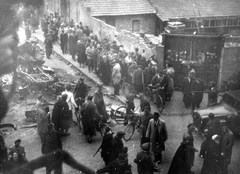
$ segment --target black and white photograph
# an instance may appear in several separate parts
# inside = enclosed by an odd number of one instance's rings
[[[240,168],[240,0],[0,0],[0,148],[0,174],[159,174],[239,174]]]

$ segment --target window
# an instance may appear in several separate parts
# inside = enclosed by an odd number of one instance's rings
[[[140,20],[133,20],[132,23],[132,31],[135,32],[139,32],[140,30]]]
[[[238,25],[238,19],[233,19],[232,24],[235,25],[233,26]]]
[[[209,20],[204,20],[204,27],[209,27]]]
[[[216,26],[216,21],[214,20],[210,20],[210,24],[211,28],[212,26]]]

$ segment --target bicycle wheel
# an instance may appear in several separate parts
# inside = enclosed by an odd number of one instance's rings
[[[149,103],[151,101],[152,95],[151,89],[149,87],[145,87],[144,90],[144,94],[146,97],[146,99]]]
[[[156,98],[156,102],[157,108],[160,113],[163,111],[163,101],[160,95],[157,95]]]
[[[135,124],[131,123],[129,123],[125,129],[124,131],[125,135],[124,136],[124,140],[126,141],[130,140],[133,134],[134,134],[135,128]]]
[[[126,113],[126,111],[127,107],[125,106],[121,106],[117,108],[115,112],[115,120],[117,124],[123,124],[125,119]]]

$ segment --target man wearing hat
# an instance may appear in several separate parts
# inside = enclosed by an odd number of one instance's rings
[[[106,127],[102,142],[101,147],[101,156],[103,160],[104,161],[106,166],[110,163],[111,159],[112,147],[113,134],[112,130],[108,127]]]
[[[136,159],[134,159],[134,161],[137,165],[137,168],[138,174],[153,174],[156,169],[156,168],[152,159],[152,154],[150,152],[150,143],[144,143],[141,145],[142,151],[137,153]]]
[[[232,150],[234,143],[234,136],[232,132],[227,126],[228,125],[223,125],[222,130],[222,135],[220,143],[220,147],[221,157],[222,170],[223,174],[227,174],[228,172],[228,164],[229,166],[231,162]]]
[[[198,152],[198,150],[194,148],[194,143],[193,132],[196,128],[195,127],[191,122],[187,127],[188,128],[187,132],[183,137],[184,139],[188,139],[188,143],[189,141],[187,148],[188,152],[186,156],[187,158],[186,169],[188,173],[194,173],[191,170],[191,169],[194,164],[195,152]]]
[[[124,146],[123,142],[122,141],[123,136],[124,138],[125,133],[122,131],[118,131],[116,136],[113,138],[112,145],[112,153],[111,157],[112,161],[116,159]]]
[[[20,145],[21,141],[21,139],[17,139],[15,142],[15,143],[10,149],[9,156],[12,157],[13,157],[13,154],[16,153],[18,154],[19,160],[21,164],[23,164],[27,162],[28,161],[26,157],[25,147],[24,149],[24,147]]]
[[[105,104],[102,91],[103,89],[103,84],[101,83],[97,85],[98,87],[98,88],[94,94],[94,96],[93,101],[95,105],[96,103],[98,113],[103,116],[102,118],[105,123],[108,119],[108,115],[107,113]]]
[[[148,138],[150,138],[151,150],[152,153],[153,151],[155,158],[155,162],[159,164],[161,163],[162,159],[162,151],[165,151],[165,141],[166,141],[168,137],[165,121],[161,119],[160,120],[160,115],[158,112],[154,112],[154,118],[150,119],[147,129],[146,136]]]
[[[141,145],[149,140],[147,139],[149,138],[144,137],[146,136],[146,132],[150,119],[154,118],[153,117],[153,115],[150,111],[150,107],[149,106],[145,106],[144,108],[144,112],[142,113],[141,113],[139,121],[140,128],[140,132],[141,138],[140,143]]]
[[[82,107],[83,102],[84,103],[86,96],[87,98],[88,92],[88,87],[84,82],[84,78],[82,77],[81,76],[75,88],[73,93],[75,101],[76,101],[77,105]]]
[[[204,156],[204,160],[201,172],[201,174],[217,174],[221,171],[220,154],[220,150],[219,146],[220,140],[221,137],[218,135],[216,134],[212,136],[207,145],[206,151]]]

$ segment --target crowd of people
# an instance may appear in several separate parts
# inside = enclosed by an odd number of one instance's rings
[[[99,72],[100,76],[105,84],[110,83],[111,76],[107,73],[103,71],[101,63],[105,61],[105,65],[109,68],[108,72],[115,72],[113,77],[117,76],[114,86],[115,90],[115,94],[118,94],[119,77],[126,77],[127,81],[133,85],[136,91],[141,92],[142,86],[151,83],[154,76],[162,77],[162,72],[158,73],[157,64],[154,57],[148,58],[144,56],[144,50],[141,55],[136,47],[135,53],[130,53],[126,56],[123,46],[119,46],[114,42],[110,44],[107,40],[100,42],[86,27],[82,29],[81,24],[79,24],[80,32],[85,32],[82,37],[76,41],[75,36],[77,25],[71,20],[68,27],[58,21],[61,21],[56,15],[51,14],[50,18],[46,17],[46,23],[42,25],[46,36],[46,48],[47,58],[50,58],[52,49],[52,42],[58,41],[59,31],[62,33],[61,27],[65,29],[64,34],[67,33],[68,37],[68,41],[64,44],[59,36],[64,55],[69,52],[74,60],[77,55],[80,66],[88,66],[90,72]],[[54,106],[52,117],[50,117],[50,111],[43,96],[39,96],[37,102],[38,132],[42,145],[42,153],[44,156],[39,158],[34,161],[28,162],[24,147],[20,145],[21,139],[16,140],[14,146],[10,148],[10,153],[7,153],[7,149],[2,134],[0,137],[0,168],[6,171],[13,170],[13,173],[21,173],[28,174],[41,167],[45,166],[48,174],[53,171],[56,173],[62,173],[62,162],[81,170],[84,173],[92,173],[92,171],[85,169],[80,164],[73,160],[70,155],[62,150],[61,136],[69,135],[68,130],[74,114],[74,111],[78,112],[79,106],[74,100],[74,96],[78,91],[78,87],[72,94],[70,87],[66,85],[66,89]],[[144,112],[140,115],[141,140],[140,143],[142,150],[136,154],[134,161],[137,165],[138,173],[152,173],[159,169],[155,166],[162,163],[162,153],[165,149],[165,142],[168,138],[167,129],[164,120],[160,119],[161,115],[157,112],[151,113],[149,106],[143,105]],[[219,121],[210,112],[207,127],[206,139],[202,144],[199,156],[204,158],[202,170],[201,174],[212,174],[227,173],[227,168],[231,161],[232,148],[234,143],[233,135],[226,125],[222,126]],[[106,129],[102,145],[102,150],[101,155],[105,163],[106,167],[98,170],[94,173],[102,173],[123,174],[131,173],[131,167],[128,162],[128,149],[122,141],[125,132],[119,131],[114,137],[110,129]],[[193,125],[189,123],[188,131],[183,137],[183,141],[177,150],[170,167],[168,173],[181,174],[185,174],[192,173],[191,169],[194,163],[194,153],[198,151],[194,146],[194,139],[192,133],[195,129]],[[97,116],[104,119],[105,109],[100,113],[104,105],[104,101],[101,92],[101,86],[100,84],[95,96],[88,96],[86,93],[82,94],[77,94],[81,99],[87,96],[87,102],[80,101],[83,106],[83,116],[92,117],[89,123],[85,122],[89,128]],[[199,105],[199,100],[192,102],[196,92],[192,84],[200,82],[195,77],[195,73],[191,70],[187,79],[190,84],[184,93],[184,102],[187,108],[194,104],[197,108]],[[8,64],[16,61],[13,54],[2,52],[3,56],[2,64],[4,67],[0,68],[0,75],[5,74],[14,67]],[[13,25],[15,30],[1,30],[0,41],[2,43],[1,47],[12,50],[15,44],[10,40],[11,44],[4,42],[6,36],[14,35],[18,25]],[[15,20],[11,6],[6,6],[4,2],[0,8],[9,14],[4,14],[8,20],[3,20],[1,26],[7,28],[9,23]],[[0,88],[1,115],[0,113],[0,121],[5,117],[8,109],[8,101]],[[169,63],[165,74],[168,78],[168,86],[173,85],[173,79],[169,74],[173,75],[173,69]],[[86,50],[82,52],[84,56],[77,51],[75,44],[83,42]],[[211,91],[212,89],[211,102],[216,102],[216,95],[215,84],[212,84]],[[86,134],[86,139],[90,144],[93,134],[90,129]],[[95,54],[96,49],[104,52],[107,47],[107,54],[99,54]],[[144,66],[147,73],[141,76]],[[166,96],[171,95],[171,88],[168,92]],[[110,77],[105,79],[104,73]],[[69,42],[74,43],[71,48]],[[79,82],[85,90],[87,88]],[[120,66],[125,63],[127,66]],[[121,69],[119,74],[119,64]],[[125,67],[127,71],[122,71]],[[12,61],[5,60],[10,58]],[[146,78],[147,75],[152,78]],[[190,104],[186,102],[190,100]]]
[[[83,26],[81,22],[76,23],[72,20],[67,23],[62,21],[57,14],[44,17],[42,23],[42,29],[46,38],[45,42],[46,56],[49,59],[52,51],[52,44],[55,42],[59,43],[63,54],[70,54],[73,60],[78,61],[80,67],[88,66],[89,73],[96,73],[102,81],[104,85],[108,85],[112,84],[114,88],[114,94],[119,96],[119,90],[122,79],[134,87],[134,91],[136,94],[143,92],[144,88],[150,84],[156,74],[155,81],[163,81],[167,82],[164,87],[168,100],[172,96],[174,83],[173,84],[174,70],[170,62],[166,64],[166,69],[160,69],[157,61],[155,55],[147,56],[145,50],[139,51],[139,48],[135,48],[134,52],[128,52],[125,50],[123,45],[120,45],[115,41],[110,42],[107,37],[100,41],[98,38],[88,26]],[[163,77],[158,75],[163,73]]]

